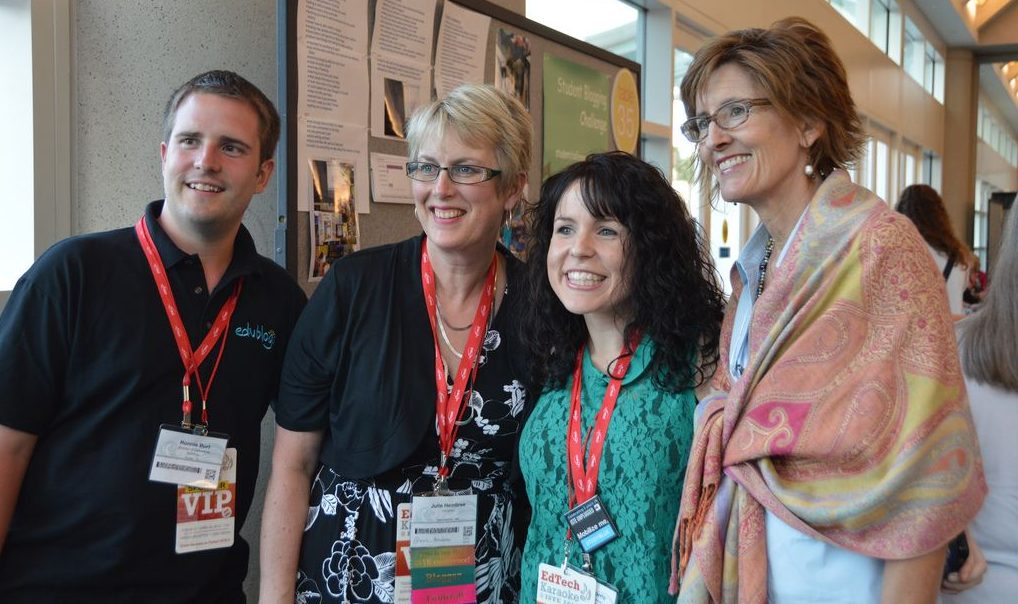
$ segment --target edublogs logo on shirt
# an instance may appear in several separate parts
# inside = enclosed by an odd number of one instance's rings
[[[268,329],[260,324],[253,328],[249,322],[245,325],[236,327],[234,332],[237,337],[250,338],[257,341],[267,350],[271,350],[276,342],[277,336],[276,332],[272,329]]]

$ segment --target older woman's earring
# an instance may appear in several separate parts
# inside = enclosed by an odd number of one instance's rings
[[[811,178],[813,177],[815,172],[814,167],[810,164],[806,164],[804,168],[804,172],[807,177]]]

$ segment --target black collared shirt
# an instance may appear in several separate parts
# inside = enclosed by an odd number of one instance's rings
[[[175,553],[176,487],[147,480],[158,429],[161,423],[180,424],[183,366],[145,257],[132,227],[67,239],[50,248],[17,283],[0,321],[0,424],[39,435],[0,560],[0,602],[67,594],[67,601],[226,601],[240,593],[249,550],[238,534],[234,548],[179,555]],[[306,298],[284,269],[258,255],[248,231],[242,227],[236,238],[232,262],[214,291],[207,292],[201,261],[177,248],[158,224],[162,201],[149,203],[145,219],[165,266],[185,327],[196,349],[239,278],[244,287],[227,333],[224,354],[208,399],[210,429],[230,435],[229,446],[238,448],[237,532],[250,508],[258,465],[261,419],[278,389],[279,371],[289,336]],[[218,348],[200,369],[204,380],[210,374]],[[192,386],[196,410],[200,397]]]

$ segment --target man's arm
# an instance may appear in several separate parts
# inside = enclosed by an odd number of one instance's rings
[[[38,436],[0,425],[0,468],[4,469],[0,473],[0,552],[1,554],[9,527],[18,499],[24,475],[32,455]]]
[[[946,553],[946,545],[924,555],[904,560],[886,560],[884,570],[881,602],[887,604],[932,604],[937,602]]]
[[[294,590],[303,531],[307,517],[310,488],[313,474],[317,466],[323,435],[323,431],[305,432],[294,432],[277,426],[271,470],[262,518],[260,549],[260,601],[264,603],[285,602],[290,603],[294,602]]]

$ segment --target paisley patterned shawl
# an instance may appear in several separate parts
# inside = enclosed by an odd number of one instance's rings
[[[765,602],[768,596],[764,509],[805,534],[878,559],[906,559],[931,551],[958,534],[979,509],[986,489],[941,278],[923,241],[909,221],[866,190],[851,183],[845,171],[835,171],[821,184],[781,265],[769,271],[767,288],[755,305],[751,324],[749,364],[741,379],[732,383],[727,362],[740,286],[737,278],[722,331],[721,362],[697,429],[687,471],[676,540],[682,583],[679,602]]]

